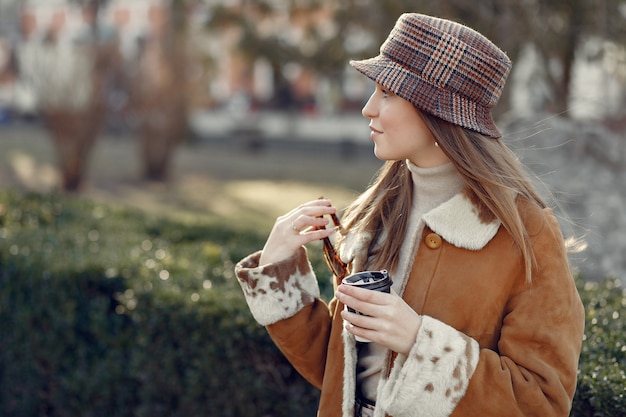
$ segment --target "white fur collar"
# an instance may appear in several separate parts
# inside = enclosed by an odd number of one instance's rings
[[[465,193],[461,192],[450,199],[424,215],[423,219],[426,225],[445,240],[455,246],[466,249],[475,250],[480,250],[494,237],[500,227],[501,223],[498,219],[494,219],[487,223],[481,219],[479,207],[472,203]]]
[[[451,198],[423,215],[422,219],[427,226],[449,243],[460,248],[472,250],[481,250],[495,236],[501,224],[499,220],[495,218],[487,222],[481,218],[481,209],[472,202],[467,195],[465,190],[455,195]],[[372,238],[369,233],[349,233],[340,249],[340,257],[347,263],[353,262],[354,270],[358,270],[366,260],[364,256]]]

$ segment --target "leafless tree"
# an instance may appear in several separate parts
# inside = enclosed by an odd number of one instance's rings
[[[116,54],[114,46],[110,39],[101,39],[97,24],[97,16],[100,1],[89,1],[81,5],[86,22],[86,30],[76,35],[72,42],[60,42],[53,27],[44,38],[27,40],[20,48],[20,74],[30,84],[37,95],[40,113],[54,143],[61,173],[62,189],[69,191],[78,191],[83,182],[89,157],[101,128],[105,112],[104,94],[106,74]]]
[[[152,9],[150,17],[153,30],[141,43],[137,61],[130,72],[129,87],[132,111],[135,118],[144,178],[153,181],[162,181],[167,179],[176,147],[183,142],[187,132],[187,101],[185,72],[185,47],[184,24],[181,19],[182,7],[174,1],[171,8],[161,9]]]

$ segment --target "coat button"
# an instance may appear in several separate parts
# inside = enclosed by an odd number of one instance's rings
[[[437,249],[441,247],[442,243],[442,239],[438,234],[434,233],[429,233],[425,238],[425,243],[428,248],[433,249]]]

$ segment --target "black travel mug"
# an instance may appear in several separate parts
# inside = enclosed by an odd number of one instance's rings
[[[354,286],[371,290],[389,293],[392,285],[392,280],[388,273],[388,271],[383,269],[379,271],[364,271],[352,274],[346,277],[342,280],[342,284]],[[360,337],[356,337],[356,340],[360,342],[371,342],[368,340]],[[363,314],[355,310],[346,306],[347,310],[352,313]]]

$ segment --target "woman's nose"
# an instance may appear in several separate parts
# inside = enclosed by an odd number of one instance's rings
[[[374,101],[374,97],[375,93],[370,96],[370,97],[362,109],[362,115],[366,118],[371,119],[375,117],[376,117],[377,113],[376,108]]]

